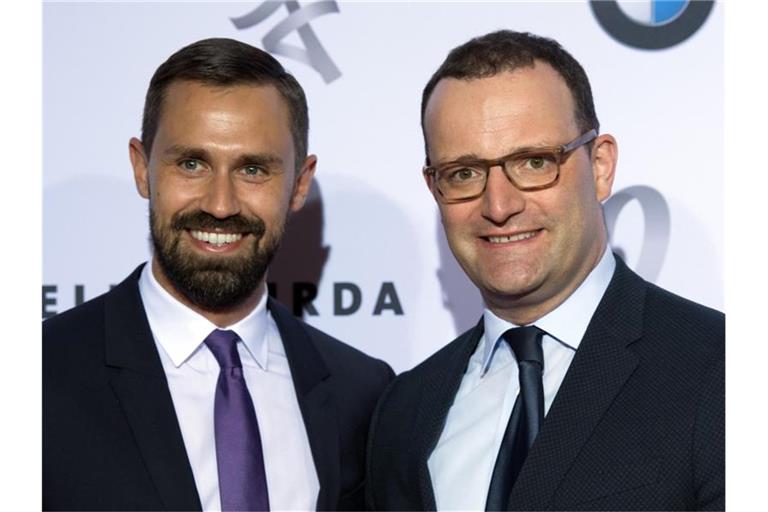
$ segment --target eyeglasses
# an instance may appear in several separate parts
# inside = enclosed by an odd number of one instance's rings
[[[597,131],[592,129],[567,144],[554,147],[545,147],[520,150],[495,160],[472,159],[462,159],[434,166],[425,166],[423,172],[434,184],[443,203],[453,203],[471,200],[481,196],[485,191],[491,167],[501,166],[508,180],[521,191],[534,191],[551,187],[558,181],[561,165],[574,150],[594,140],[597,136]]]

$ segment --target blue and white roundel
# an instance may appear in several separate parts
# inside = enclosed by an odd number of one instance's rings
[[[617,3],[623,12],[629,17],[640,23],[650,26],[658,26],[673,22],[684,10],[691,0],[652,0],[648,1],[628,0],[618,0]]]

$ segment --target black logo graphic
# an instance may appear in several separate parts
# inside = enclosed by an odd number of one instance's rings
[[[625,13],[615,0],[591,0],[590,5],[597,20],[604,30],[615,39],[622,43],[635,48],[651,50],[665,49],[680,43],[687,39],[701,27],[709,16],[714,5],[714,0],[681,1],[677,0],[655,0],[638,3],[648,7],[650,15],[645,23],[637,21]]]
[[[385,312],[397,316],[404,316],[404,310],[394,282],[384,281],[380,286],[376,294],[375,303],[372,309],[360,311],[363,304],[363,288],[358,284],[351,282],[333,282],[333,304],[323,304],[323,316],[348,316],[369,311],[372,316],[384,316]],[[268,293],[270,297],[280,300],[291,308],[295,316],[300,317],[322,315],[317,307],[318,283],[308,282],[277,283],[268,282]],[[50,318],[58,314],[59,300],[60,293],[68,294],[70,290],[64,290],[59,284],[42,284],[42,319]],[[84,284],[75,284],[73,289],[74,307],[87,301]],[[116,285],[109,285],[110,290]],[[281,296],[277,296],[279,288]]]

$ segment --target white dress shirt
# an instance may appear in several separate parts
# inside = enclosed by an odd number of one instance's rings
[[[235,331],[242,341],[237,344],[246,383],[256,412],[261,438],[270,506],[271,510],[315,510],[319,489],[319,483],[305,427],[302,418],[282,340],[274,320],[266,307],[267,293],[263,289],[262,299],[249,315],[225,329]],[[139,290],[165,373],[203,510],[221,510],[214,432],[214,399],[220,368],[204,340],[217,326],[173,298],[156,280],[149,263],[144,267],[139,282]]]
[[[470,359],[436,447],[428,459],[428,465],[438,510],[484,510],[495,462],[519,389],[518,367],[513,351],[501,338],[504,332],[517,326],[498,317],[487,308],[484,311],[484,334]],[[615,260],[610,250],[605,250],[600,261],[578,288],[557,308],[532,324],[547,332],[542,341],[544,359],[543,382],[546,414],[549,410],[590,321],[612,277],[615,267]]]

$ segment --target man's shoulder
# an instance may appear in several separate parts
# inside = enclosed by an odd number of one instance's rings
[[[718,377],[724,365],[725,349],[725,316],[721,312],[683,297],[644,280],[617,258],[617,268],[610,286],[590,325],[597,330],[588,332],[584,340],[593,343],[596,337],[588,335],[593,332],[599,336],[607,331],[613,333],[612,339],[621,343],[636,357],[639,364],[635,377],[636,382],[645,382],[652,390],[661,385],[665,386],[664,396],[672,396],[674,390],[687,397],[710,381],[722,389],[723,380]]]
[[[43,354],[74,350],[74,346],[80,346],[91,343],[103,338],[105,330],[105,306],[108,292],[43,321],[42,330]]]
[[[655,339],[666,351],[675,350],[689,354],[684,358],[688,360],[702,358],[723,361],[725,352],[725,314],[719,311],[685,298],[648,282],[645,304],[644,327],[645,339]]]
[[[102,382],[106,352],[107,320],[106,309],[110,295],[115,293],[114,289],[108,292],[45,320],[42,325],[42,364],[44,389],[49,401],[58,394],[57,388],[67,387],[72,393],[74,389],[88,389],[98,382]]]
[[[468,361],[470,356],[483,332],[483,326],[482,321],[461,334],[423,361],[409,370],[398,375],[390,387],[386,395],[386,399],[391,402],[412,401],[425,390],[424,382],[437,376],[437,381],[443,381],[450,376],[444,375],[465,359]]]
[[[651,283],[647,283],[647,294],[646,301],[647,313],[653,315],[656,319],[673,323],[692,325],[701,324],[708,328],[723,328],[725,321],[724,313],[676,294],[670,291]]]
[[[453,361],[460,353],[465,352],[470,348],[474,350],[475,346],[483,332],[483,326],[482,321],[459,335],[408,372],[414,374],[417,379],[422,375],[429,374],[440,370]],[[472,347],[467,346],[472,343]]]
[[[641,338],[638,343],[633,344],[633,350],[646,353],[650,357],[660,354],[672,355],[676,352],[691,362],[702,357],[708,360],[724,358],[725,315],[721,312],[683,297],[647,281],[627,267],[623,261],[617,257],[617,266],[610,285],[593,319],[608,326],[618,334]]]
[[[42,325],[43,347],[54,343],[58,345],[66,340],[83,339],[86,333],[95,334],[104,332],[106,305],[110,297],[120,294],[125,294],[127,287],[135,286],[141,266],[113,289],[83,303],[43,321]]]
[[[294,316],[286,307],[274,299],[270,299],[270,309],[278,323],[292,323],[307,335],[313,345],[321,355],[325,363],[335,374],[352,372],[363,378],[371,376],[370,371],[385,373],[388,381],[393,373],[389,365],[380,359],[375,358],[323,331]]]

